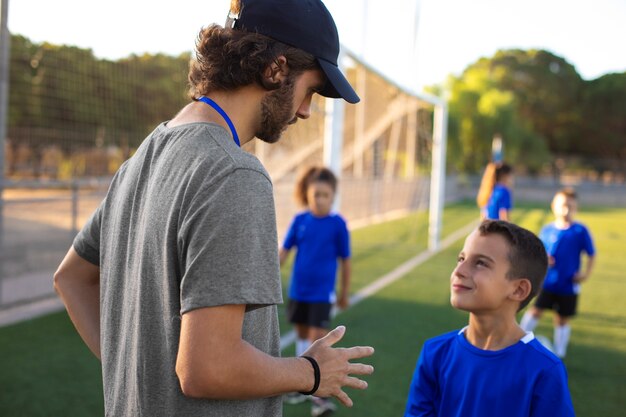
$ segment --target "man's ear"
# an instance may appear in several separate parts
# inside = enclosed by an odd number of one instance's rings
[[[515,286],[513,291],[509,297],[515,301],[523,302],[530,294],[532,289],[532,285],[529,279],[525,278],[514,279],[513,283]]]
[[[261,79],[261,83],[264,88],[268,90],[274,90],[279,88],[284,80],[287,76],[289,71],[287,64],[287,59],[284,55],[279,56],[268,65],[263,72]]]

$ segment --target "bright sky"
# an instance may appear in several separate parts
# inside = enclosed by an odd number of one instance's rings
[[[575,66],[584,79],[593,79],[610,72],[626,72],[626,0],[323,0],[335,18],[342,45],[361,56],[385,75],[410,88],[420,90],[422,86],[442,82],[449,73],[460,74],[466,66],[483,56],[491,56],[500,48],[542,48],[562,57]],[[9,0],[9,31],[23,35],[36,42],[45,41],[91,48],[97,57],[116,59],[133,53],[158,52],[173,54],[192,50],[199,28],[213,22],[223,24],[231,0],[110,0],[104,1],[66,0]],[[413,36],[416,20],[418,24],[416,43]]]

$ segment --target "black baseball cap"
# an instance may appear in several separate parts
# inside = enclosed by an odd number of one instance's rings
[[[288,45],[298,48],[315,56],[322,70],[327,78],[327,82],[320,94],[326,97],[337,98],[342,98],[350,103],[357,103],[360,99],[338,67],[337,63],[340,47],[337,28],[331,15],[321,0],[241,0],[240,12],[237,16],[229,15],[226,25],[235,29],[258,33]]]

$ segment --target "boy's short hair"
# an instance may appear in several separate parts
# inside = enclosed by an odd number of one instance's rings
[[[506,277],[512,280],[514,279],[525,278],[529,280],[531,284],[531,290],[527,298],[521,302],[518,311],[524,308],[539,291],[544,280],[548,265],[548,257],[544,246],[540,239],[533,233],[521,227],[509,222],[498,220],[484,220],[478,228],[480,235],[484,236],[492,234],[497,234],[504,237],[509,244],[508,258],[510,263],[510,267]]]
[[[567,198],[570,198],[574,200],[577,200],[577,194],[574,188],[570,187],[564,187],[566,188],[562,188],[555,193],[555,197],[558,195],[563,195]]]

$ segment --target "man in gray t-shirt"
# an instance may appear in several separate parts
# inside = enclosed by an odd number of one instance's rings
[[[359,99],[336,66],[339,44],[334,22],[320,0],[246,0],[234,2],[225,28],[213,25],[201,31],[189,75],[191,101],[173,119],[158,126],[116,174],[104,200],[76,238],[55,276],[55,286],[76,328],[88,347],[102,360],[106,416],[281,416],[280,394],[296,391],[336,398],[348,407],[353,403],[342,387],[367,388],[366,382],[351,376],[371,374],[373,367],[348,361],[373,354],[372,347],[332,348],[346,330],[340,326],[311,346],[303,358],[280,358],[276,303],[282,303],[272,182],[259,160],[239,148],[255,137],[275,143],[288,124],[309,117],[311,98],[316,93],[355,102]]]

